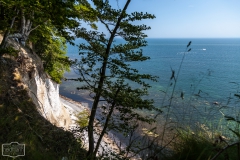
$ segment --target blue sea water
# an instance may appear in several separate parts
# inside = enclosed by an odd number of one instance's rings
[[[149,82],[152,87],[149,91],[149,98],[154,99],[156,106],[161,107],[169,103],[170,96],[172,89],[170,78],[173,70],[177,73],[184,54],[185,55],[177,82],[176,88],[174,94],[173,105],[177,107],[173,110],[181,117],[188,112],[188,115],[197,114],[204,112],[210,112],[209,109],[214,106],[214,102],[218,102],[217,109],[220,106],[225,107],[224,112],[228,112],[230,114],[235,111],[239,104],[237,104],[233,96],[239,92],[240,78],[240,39],[232,39],[227,39],[147,39],[148,43],[148,46],[143,48],[143,53],[151,58],[150,60],[143,62],[135,62],[130,65],[136,68],[142,73],[148,73],[159,77],[158,82]],[[64,81],[60,87],[60,94],[64,95],[77,101],[87,102],[91,107],[91,99],[86,91],[77,91],[76,87],[80,86],[79,82],[69,81]],[[77,47],[68,45],[68,56],[72,59],[77,59],[79,56]],[[65,74],[65,77],[70,78],[77,78],[78,76],[72,69],[71,72]],[[186,53],[186,47],[189,41],[192,41],[191,47],[191,51]],[[165,92],[168,88],[169,94],[166,96]],[[84,42],[82,40],[75,41],[78,43]],[[195,108],[195,111],[189,109],[189,107]],[[184,94],[184,99],[180,96]],[[178,106],[186,106],[185,108]]]

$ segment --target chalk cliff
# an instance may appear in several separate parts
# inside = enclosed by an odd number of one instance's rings
[[[68,129],[72,122],[69,111],[64,107],[60,100],[59,93],[59,84],[53,82],[50,78],[44,71],[41,59],[38,56],[33,50],[21,46],[12,39],[9,39],[10,44],[14,49],[18,50],[18,54],[15,58],[18,63],[15,67],[15,75],[19,75],[21,83],[21,85],[27,90],[29,95],[34,103],[37,107],[40,114],[52,123],[59,127],[64,127],[62,128]]]
[[[12,59],[17,62],[14,67],[15,67],[13,75],[14,75],[14,80],[18,81],[18,87],[21,87],[25,89],[41,115],[53,124],[66,130],[79,126],[75,123],[77,119],[76,114],[85,110],[89,111],[88,107],[84,107],[82,104],[73,101],[67,98],[61,98],[59,95],[59,84],[53,82],[48,74],[44,72],[43,65],[41,60],[39,56],[30,48],[25,47],[21,46],[13,39],[9,39],[8,45],[10,45],[17,51],[17,55],[4,55],[4,56]],[[103,140],[101,143],[101,146],[98,152],[101,155],[103,151],[106,152],[119,152],[118,147],[113,139],[117,139],[114,136],[104,135]],[[88,149],[88,140],[87,131],[83,131],[80,137],[84,145],[84,148]],[[99,136],[94,132],[95,138]],[[0,34],[0,43],[2,38]],[[101,130],[100,126],[97,130]],[[78,136],[74,134],[75,138]]]

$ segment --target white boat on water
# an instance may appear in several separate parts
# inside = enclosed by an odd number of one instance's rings
[[[201,49],[205,51],[206,49],[205,48]]]

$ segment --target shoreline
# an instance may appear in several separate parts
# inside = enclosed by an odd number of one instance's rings
[[[60,94],[59,93],[59,97],[62,104],[69,112],[70,116],[70,118],[72,122],[68,129],[69,130],[73,129],[76,127],[78,127],[78,124],[76,124],[77,117],[75,115],[79,112],[86,110],[90,113],[90,109],[87,104],[75,101],[74,100],[67,97],[63,96]],[[116,144],[115,140],[118,139],[115,135],[111,134],[111,136],[107,134],[106,133],[103,137],[98,153],[98,154],[102,155],[103,151],[107,151],[107,153],[113,152],[118,153],[119,151],[118,145]],[[84,144],[84,148],[88,149],[88,135],[86,131],[84,131],[82,135],[80,137]],[[97,127],[100,132],[101,128],[102,127]],[[96,133],[95,132],[95,137],[99,136]],[[95,121],[97,122],[96,118],[99,116],[96,116]]]

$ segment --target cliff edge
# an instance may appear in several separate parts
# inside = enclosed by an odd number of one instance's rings
[[[41,59],[39,57],[33,50],[19,45],[18,43],[11,39],[9,40],[10,44],[14,49],[18,51],[16,59],[17,63],[14,74],[19,75],[20,80],[23,86],[27,91],[33,102],[36,106],[41,115],[53,124],[59,127],[64,127],[62,128],[68,129],[70,124],[72,123],[70,118],[70,114],[66,108],[63,105],[60,100],[59,93],[59,84],[53,82],[50,78],[44,71]]]
[[[68,159],[77,159],[84,158],[86,154],[86,150],[84,150],[80,140],[77,141],[72,132],[67,130],[72,121],[68,110],[61,103],[58,92],[59,85],[51,81],[50,77],[44,72],[40,58],[33,52],[29,49],[18,45],[14,40],[10,40],[9,43],[15,50],[11,50],[11,52],[0,50],[5,54],[0,60],[0,129],[0,144],[6,144],[8,145],[13,142],[25,145],[25,150],[24,157],[18,157],[18,159],[61,159],[64,157],[68,157]],[[6,159],[7,157],[1,155],[0,159]],[[14,157],[16,153],[10,153],[8,154]],[[0,42],[2,37],[0,35]]]
[[[68,130],[73,130],[79,127],[76,123],[78,119],[76,116],[78,112],[89,109],[82,105],[65,97],[59,97],[59,84],[55,83],[48,74],[44,72],[43,64],[39,56],[30,48],[24,47],[20,45],[13,39],[9,39],[8,44],[17,51],[14,55],[5,54],[4,57],[6,59],[10,59],[14,62],[12,66],[13,81],[17,82],[16,87],[18,89],[22,89],[26,91],[31,100],[34,105],[32,109],[36,109],[40,115],[44,118],[49,122],[58,128],[62,128],[67,131]],[[102,154],[103,151],[109,152],[113,152],[117,153],[119,150],[114,140],[115,138],[114,136],[110,137],[106,135],[104,135],[98,154]],[[88,149],[88,139],[87,134],[84,130],[80,135],[75,135],[75,139],[81,138],[82,143],[82,147]],[[97,138],[98,134],[94,133]],[[2,37],[0,35],[0,42]],[[97,128],[100,130],[102,128]]]

